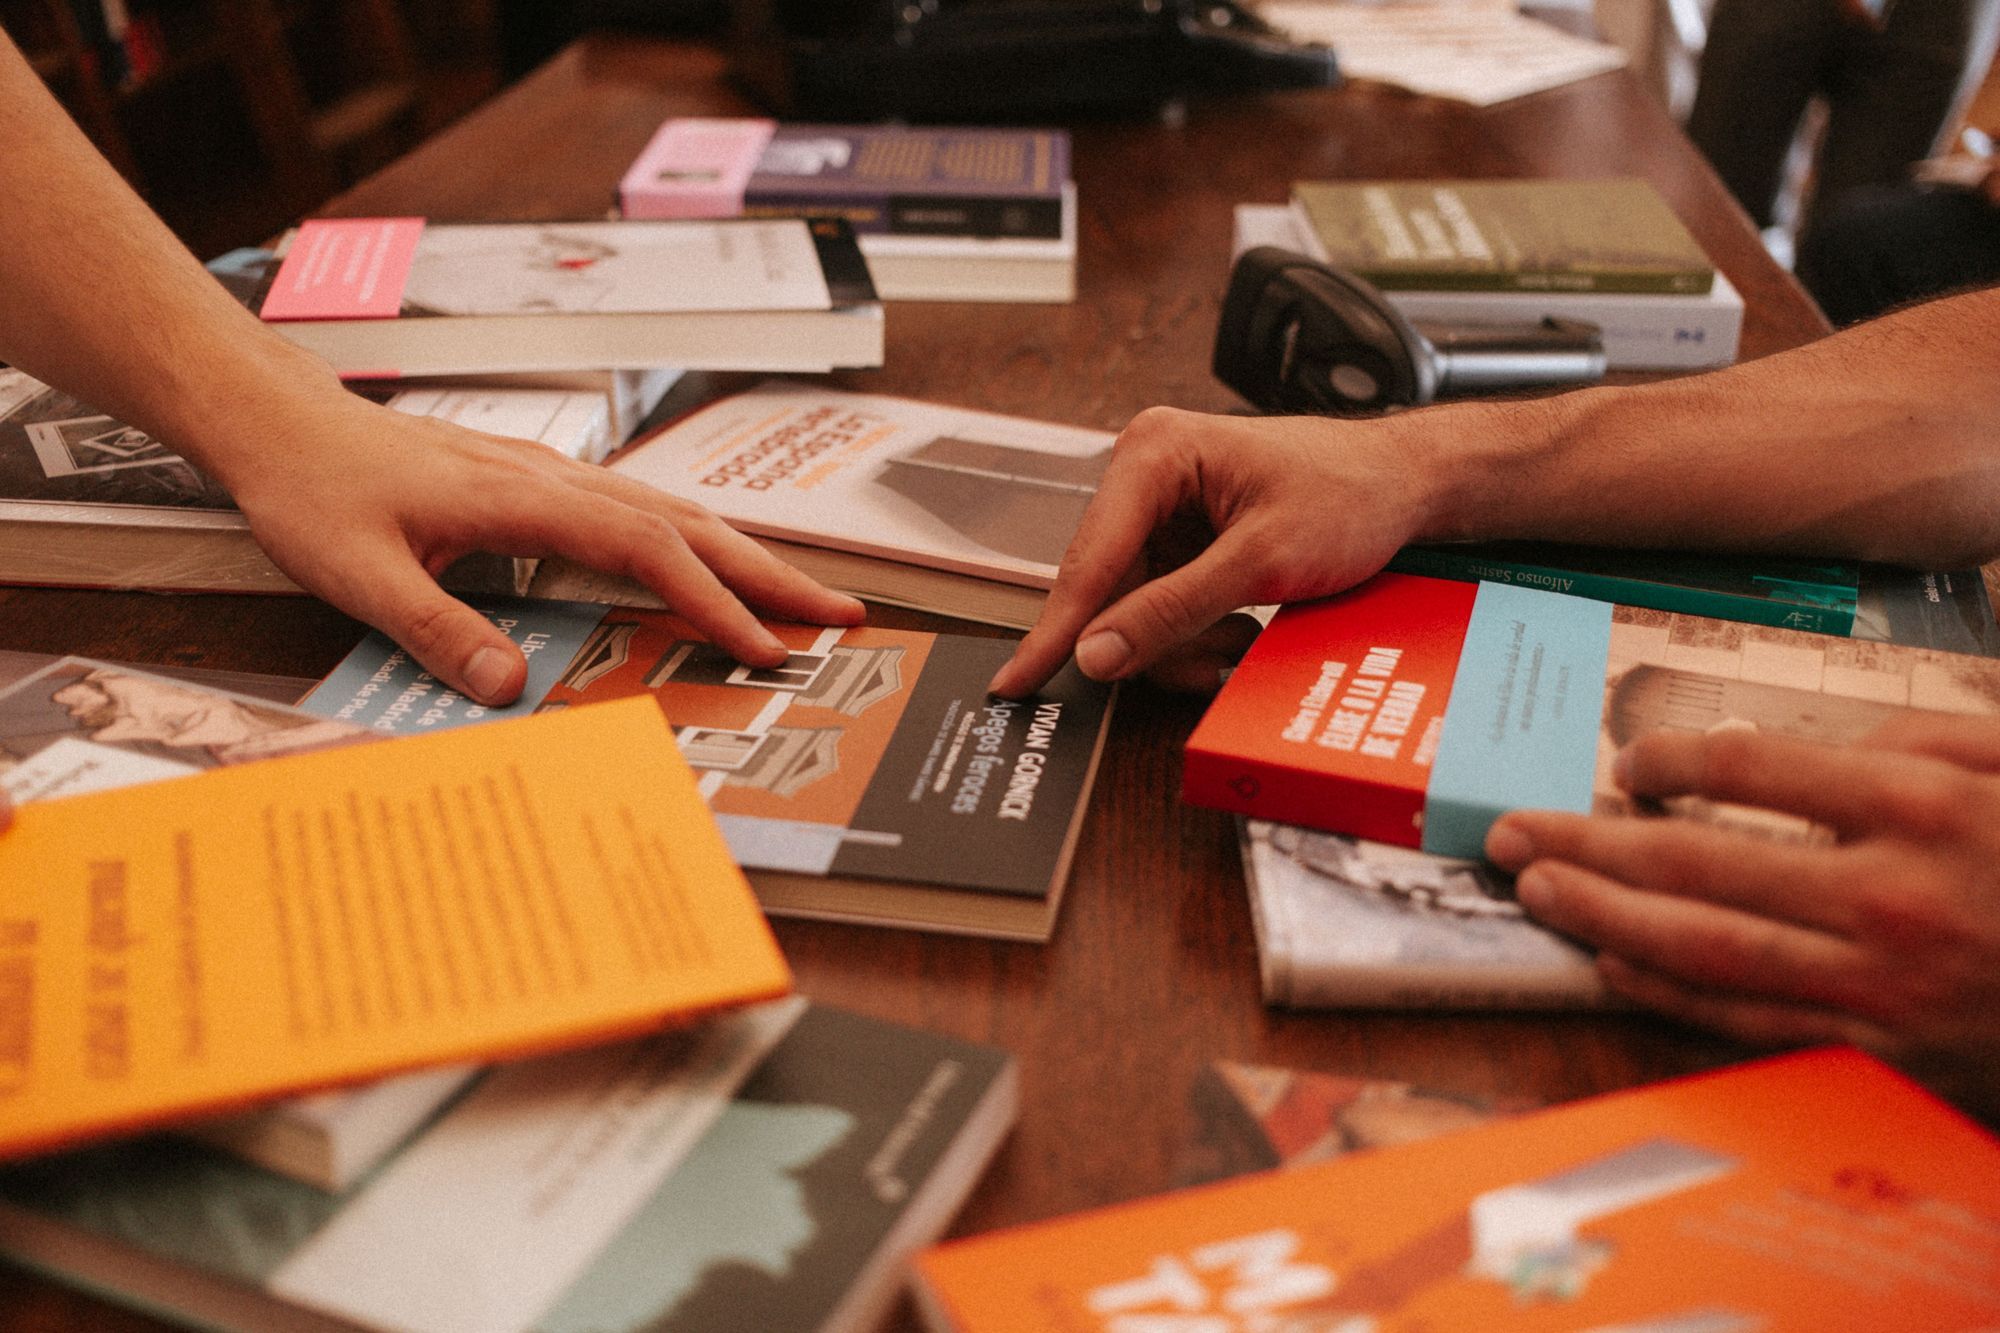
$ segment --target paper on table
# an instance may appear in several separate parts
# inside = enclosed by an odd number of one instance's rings
[[[1308,3],[1303,0],[1277,0],[1259,7],[1259,16],[1296,39],[1330,44],[1348,77],[1385,82],[1417,92],[1487,106],[1620,68],[1628,61],[1618,47],[1569,35],[1547,24],[1498,8],[1481,5],[1371,5]]]

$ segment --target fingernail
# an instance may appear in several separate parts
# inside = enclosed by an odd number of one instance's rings
[[[1533,857],[1532,841],[1513,824],[1503,820],[1490,827],[1484,846],[1487,859],[1504,868],[1517,868],[1525,864]]]
[[[511,675],[511,664],[507,654],[490,645],[477,650],[465,667],[467,684],[474,695],[482,702],[489,702],[503,690]]]
[[[1075,651],[1077,665],[1085,675],[1100,681],[1113,679],[1120,673],[1132,656],[1132,646],[1120,633],[1104,629],[1080,641]]]
[[[1549,877],[1541,867],[1535,866],[1522,872],[1516,881],[1515,892],[1517,900],[1532,913],[1547,906],[1553,890]]]

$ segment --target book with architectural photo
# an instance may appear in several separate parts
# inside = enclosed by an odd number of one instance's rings
[[[700,408],[635,444],[608,464],[617,473],[702,505],[832,587],[872,599],[1017,627],[1032,623],[1109,456],[1113,434],[899,398],[848,393],[788,382],[773,382]],[[534,591],[552,597],[601,597],[643,604],[649,599],[554,563]]]
[[[873,1333],[902,1289],[908,1254],[941,1235],[1003,1140],[1017,1113],[1015,1066],[1005,1052],[790,999],[659,1035],[489,1069],[453,1104],[360,1181],[329,1193],[179,1138],[160,1135],[58,1155],[0,1170],[0,1253],[100,1294],[214,1329],[360,1333],[561,1333],[644,1328],[656,1333]]]
[[[1617,750],[1647,731],[1741,727],[1832,743],[1854,742],[1905,710],[1984,716],[2000,715],[2000,660],[1603,603],[1510,584],[1457,582],[1386,573],[1344,594],[1280,611],[1224,686],[1188,743],[1183,792],[1194,803],[1452,856],[1477,858],[1492,820],[1511,808],[1629,813],[1611,770]],[[1668,812],[1795,839],[1823,833],[1785,816],[1685,798],[1668,803]]]
[[[0,583],[175,591],[296,593],[298,587],[268,559],[252,535],[247,520],[216,481],[156,440],[19,371],[0,367]],[[611,443],[609,406],[604,393],[557,389],[424,386],[375,389],[367,395],[398,411],[547,445],[570,458],[601,458]],[[474,555],[449,570],[450,586],[465,591],[519,591],[526,587],[536,562]]]
[[[986,683],[1012,652],[1013,641],[895,630],[771,625],[792,655],[778,668],[743,667],[670,612],[516,599],[484,599],[478,607],[529,652],[530,678],[520,701],[506,709],[478,708],[442,687],[379,633],[366,639],[300,706],[322,716],[389,732],[430,730],[638,695],[658,698],[728,844],[769,912],[1024,939],[1047,939],[1053,927],[1109,724],[1112,692],[1069,668],[1030,700],[990,698]]]
[[[883,315],[853,231],[837,219],[431,224],[415,218],[312,219],[280,243],[281,262],[252,300],[254,309],[278,331],[351,377],[590,371],[630,366],[811,372],[882,364]]]
[[[1872,1056],[1840,1048],[1793,1054],[1596,1098],[1308,1166],[1264,1173],[946,1243],[917,1259],[918,1303],[935,1333],[1088,1333],[1415,1330],[1636,1330],[1714,1333],[1817,1333],[1829,1329],[1980,1329],[2000,1318],[2000,1141]]]

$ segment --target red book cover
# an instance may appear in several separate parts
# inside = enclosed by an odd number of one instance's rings
[[[1324,827],[1403,846],[1419,846],[1428,777],[1479,585],[1386,573],[1336,598],[1286,608],[1273,620],[1232,675],[1187,743],[1182,797],[1189,802],[1276,821]],[[1341,806],[1336,822],[1326,812],[1333,802]]]
[[[1449,1331],[1735,1333],[1990,1329],[2000,1325],[2000,1142],[1877,1060],[1849,1048],[1801,1053],[1599,1098],[1451,1134],[948,1243],[917,1259],[919,1303],[936,1333],[1445,1333]]]

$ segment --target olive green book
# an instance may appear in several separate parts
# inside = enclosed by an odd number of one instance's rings
[[[1318,259],[1355,272],[1389,291],[1531,291],[1704,294],[1712,288],[1715,270],[1704,252],[1653,187],[1639,178],[1586,180],[1470,180],[1300,182],[1293,187],[1293,203],[1308,245]]]

